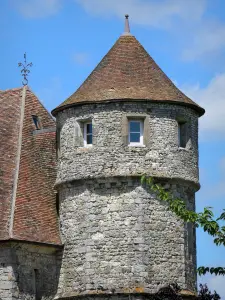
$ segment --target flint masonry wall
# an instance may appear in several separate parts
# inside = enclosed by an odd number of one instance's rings
[[[56,293],[57,289],[60,264],[60,250],[53,247],[49,247],[37,245],[10,242],[8,243],[4,243],[0,245],[0,300],[12,300],[10,299],[27,300],[48,300],[53,299]]]
[[[103,104],[83,105],[68,109],[58,113],[57,118],[57,127],[60,132],[60,152],[58,164],[57,183],[80,179],[89,178],[119,176],[129,176],[147,173],[161,177],[174,177],[198,183],[198,114],[190,108],[176,105],[160,104],[148,103],[144,102],[126,103],[116,102],[118,103]],[[142,118],[144,121],[144,137],[145,147],[128,147],[128,119],[133,117]],[[178,126],[177,119],[184,119],[189,123],[188,134],[189,140],[186,149],[182,149],[178,148]],[[83,148],[82,122],[92,119],[93,125],[93,148]]]
[[[59,298],[93,294],[100,291],[106,294],[113,293],[142,292],[153,293],[166,284],[177,281],[183,288],[195,289],[196,281],[196,260],[195,233],[190,225],[186,226],[173,215],[155,196],[140,185],[140,174],[145,173],[158,177],[176,195],[186,200],[190,209],[194,209],[195,203],[194,196],[198,186],[198,115],[191,109],[176,105],[158,104],[144,102],[96,104],[79,106],[65,110],[57,114],[57,126],[60,133],[60,142],[57,187],[59,192],[60,206],[60,222],[62,237],[65,244],[57,296]],[[144,139],[145,147],[128,147],[128,120],[135,117],[144,119]],[[178,149],[178,118],[189,122],[188,135],[189,139],[186,149]],[[82,123],[91,119],[93,124],[93,146],[89,148],[83,148]]]
[[[5,245],[0,247],[0,299],[3,300],[7,300],[12,299],[13,290],[15,286],[13,277],[13,273],[11,261],[11,250],[9,245]]]
[[[186,233],[183,223],[177,220],[171,212],[167,210],[165,204],[157,200],[154,194],[149,193],[140,185],[140,179],[117,178],[101,180],[91,180],[65,187],[60,192],[60,206],[62,233],[62,237],[65,242],[64,255],[61,270],[58,296],[72,296],[102,291],[106,293],[136,291],[155,292],[166,284],[174,282],[178,282],[183,288],[195,289],[196,276],[194,271],[196,267],[195,256],[195,238],[192,231]],[[174,183],[165,186],[187,201],[190,208],[194,208],[194,191],[191,187]]]

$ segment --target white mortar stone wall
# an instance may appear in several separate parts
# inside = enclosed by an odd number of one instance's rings
[[[94,294],[100,291],[105,295],[116,292],[121,293],[143,291],[149,293],[154,293],[167,283],[176,282],[184,288],[195,290],[196,286],[196,257],[195,232],[191,225],[184,224],[168,211],[166,205],[157,199],[155,195],[148,191],[140,185],[140,175],[144,173],[159,178],[164,179],[163,183],[177,196],[185,199],[190,209],[195,209],[195,193],[199,186],[198,177],[198,115],[193,109],[183,106],[157,103],[133,102],[122,102],[82,105],[70,108],[58,113],[57,118],[57,127],[60,132],[60,146],[58,150],[58,172],[56,185],[59,191],[60,205],[60,221],[62,236],[65,245],[57,297],[61,298],[83,295]],[[128,147],[128,120],[132,118],[141,118],[144,122],[144,147]],[[178,120],[185,120],[188,124],[188,142],[185,150],[178,147]],[[93,128],[93,147],[85,148],[83,142],[83,122],[92,120]]]
[[[57,183],[66,182],[77,179],[103,177],[139,175],[145,173],[161,177],[178,178],[198,183],[198,116],[196,112],[190,108],[177,105],[140,102],[124,103],[119,102],[115,103],[84,105],[70,108],[58,113],[57,118],[57,126],[60,131],[60,151],[58,167]],[[128,119],[132,117],[138,117],[144,119],[144,139],[145,147],[132,147],[128,146]],[[178,119],[182,118],[189,123],[188,130],[188,143],[186,149],[178,148]],[[93,127],[93,147],[83,148],[82,122],[92,119]]]
[[[60,282],[58,292],[58,297],[86,294],[101,291],[106,293],[130,291],[134,292],[139,290],[151,293],[157,292],[162,287],[170,283],[177,282],[181,287],[196,290],[196,259],[195,238],[193,231],[187,232],[183,223],[176,218],[167,208],[165,204],[157,199],[155,195],[140,186],[140,179],[115,178],[113,179],[99,179],[64,187],[60,192],[60,208],[62,235],[65,245],[60,276]],[[173,191],[175,195],[185,200],[190,208],[194,209],[194,189],[187,185],[172,182],[165,184],[167,188]]]
[[[0,246],[0,299],[3,300],[7,300],[12,299],[13,288],[15,287],[15,282],[12,268],[11,259],[11,248],[4,244],[4,246]]]
[[[11,242],[7,243],[0,244],[0,300],[34,300],[38,299],[47,300],[53,299],[57,291],[60,263],[57,252],[60,251],[53,247],[48,247],[39,245],[20,243]],[[34,268],[38,271],[38,277],[35,282]],[[40,298],[36,298],[36,294],[35,290],[37,290],[37,296]]]

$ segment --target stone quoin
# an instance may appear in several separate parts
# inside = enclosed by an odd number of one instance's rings
[[[191,224],[185,224],[169,211],[166,204],[158,200],[155,194],[140,184],[142,173],[151,176],[177,197],[184,199],[189,209],[195,210],[195,192],[199,189],[198,164],[198,118],[204,114],[204,110],[180,91],[164,73],[130,32],[128,14],[125,19],[125,31],[106,55],[77,91],[51,112],[56,119],[56,125],[37,100],[30,109],[25,99],[25,109],[21,108],[21,97],[17,94],[18,100],[17,119],[22,129],[19,133],[13,128],[16,146],[11,155],[16,164],[21,166],[18,170],[18,184],[13,185],[14,192],[9,189],[11,182],[1,181],[9,188],[2,191],[5,199],[0,205],[6,207],[0,225],[1,242],[0,247],[0,300],[14,299],[61,300],[82,298],[99,300],[100,299],[148,299],[161,288],[171,283],[178,282],[187,298],[196,292],[196,241],[195,230]],[[35,188],[35,182],[29,180],[22,168],[35,167],[35,163],[41,168],[40,173],[36,174],[40,190],[44,189],[40,197],[31,189],[31,195],[27,194],[30,185]],[[43,210],[34,218],[30,212],[34,208]],[[13,182],[14,175],[6,162],[4,166],[10,174]],[[19,140],[26,136],[29,142],[27,146]],[[37,156],[36,160],[28,155],[35,149]],[[41,113],[45,116],[45,122],[35,117]],[[25,94],[35,96],[25,87]],[[25,111],[23,119],[18,111]],[[14,202],[9,201],[14,193]],[[26,189],[21,183],[26,181]],[[57,158],[52,153],[56,150]],[[28,126],[28,120],[33,124]],[[57,160],[57,173],[55,166]]]

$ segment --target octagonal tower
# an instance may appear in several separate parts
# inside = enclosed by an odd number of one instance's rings
[[[159,201],[154,194],[146,190],[140,183],[140,177],[144,173],[154,177],[177,196],[185,200],[190,209],[195,209],[195,192],[199,189],[198,172],[198,118],[203,114],[204,110],[178,90],[129,31],[128,17],[126,16],[125,32],[77,91],[52,112],[57,121],[58,139],[58,172],[56,186],[59,196],[61,236],[65,245],[62,263],[57,297],[61,299],[74,299],[79,296],[108,298],[113,295],[118,298],[142,296],[154,293],[167,284],[176,282],[184,289],[192,291],[196,290],[196,245],[195,232],[190,224],[183,224],[174,214],[167,210],[166,204]]]

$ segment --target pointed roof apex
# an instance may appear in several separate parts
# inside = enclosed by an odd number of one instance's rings
[[[129,16],[127,13],[125,16],[125,27],[123,35],[131,35],[130,31],[129,20]]]
[[[179,90],[160,68],[133,35],[129,34],[129,26],[127,32],[119,38],[109,52],[105,56],[85,81],[78,89],[78,90],[59,106],[51,112],[55,116],[59,111],[77,104],[92,103],[108,101],[125,101],[123,100],[145,101],[178,104],[191,107],[198,111],[200,116],[204,114],[204,109],[199,106]]]

